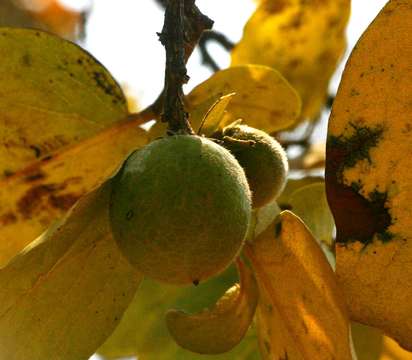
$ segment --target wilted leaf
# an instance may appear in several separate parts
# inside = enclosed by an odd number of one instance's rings
[[[328,200],[335,218],[337,229],[337,275],[344,292],[351,318],[356,321],[377,327],[398,341],[406,348],[412,350],[412,266],[412,250],[410,216],[412,209],[412,187],[411,159],[412,153],[411,130],[412,38],[404,35],[412,33],[412,4],[410,0],[392,0],[385,7],[363,35],[354,50],[347,64],[334,105],[330,121],[327,146],[326,184]]]
[[[226,114],[223,122],[225,125],[241,118],[247,124],[253,127],[261,129],[269,133],[289,127],[296,122],[300,112],[300,99],[296,92],[278,72],[268,67],[255,65],[233,67],[219,71],[192,90],[190,94],[186,97],[187,101],[188,111],[192,112],[204,102],[210,103],[213,98],[232,93],[236,94],[226,108]],[[192,119],[195,129],[198,120]]]
[[[320,1],[282,0],[265,0],[260,3],[256,11],[245,26],[243,37],[232,53],[232,65],[251,64],[260,64],[270,66],[282,73],[299,93],[302,99],[302,110],[301,119],[313,119],[317,117],[326,100],[329,81],[346,46],[345,35],[345,27],[349,17],[350,9],[350,0],[326,0]]]
[[[0,28],[0,139],[0,176],[10,175],[41,156],[45,156],[64,146],[76,143],[107,127],[127,115],[127,104],[121,89],[105,68],[89,54],[74,44],[44,32],[25,29]]]
[[[223,274],[197,286],[184,287],[168,286],[145,278],[131,305],[125,313],[119,326],[99,351],[105,358],[112,359],[128,356],[138,356],[140,360],[152,360],[163,359],[178,360],[182,359],[187,360],[212,359],[221,360],[260,360],[254,329],[250,329],[245,338],[232,350],[225,354],[209,356],[195,354],[183,349],[177,345],[169,334],[164,317],[166,311],[172,308],[182,308],[191,312],[196,312],[211,305],[230,287],[237,281],[236,269],[232,267]]]
[[[125,120],[102,132],[62,151],[35,162],[10,177],[0,181],[0,268],[26,245],[38,236],[55,220],[63,216],[66,211],[84,194],[90,191],[111,175],[131,151],[145,145],[147,141],[146,132],[138,127],[133,121]]]
[[[264,329],[271,329],[280,331],[284,330],[288,332],[277,337],[278,341],[271,344],[277,348],[263,346],[262,351],[266,359],[272,359],[271,354],[280,354],[285,358],[297,353],[304,359],[352,359],[349,341],[349,325],[343,300],[335,279],[334,274],[317,242],[302,222],[290,212],[285,211],[280,214],[278,219],[255,239],[254,243],[246,246],[246,253],[256,273],[259,285],[263,290],[262,298],[268,300],[260,304],[261,316],[270,316],[264,307],[272,306],[282,321],[281,325],[274,323],[270,325],[266,324],[258,331],[261,337],[260,344],[271,341]],[[294,341],[281,344],[281,338]],[[293,347],[287,345],[293,343]],[[279,317],[274,315],[275,320]]]
[[[0,270],[0,351],[2,358],[17,360],[42,360],[47,359],[78,360],[87,359],[113,330],[120,320],[122,314],[132,299],[141,278],[121,255],[111,234],[108,215],[108,207],[111,190],[110,180],[97,190],[89,194],[79,202],[61,223],[51,229],[31,244],[8,265]]]
[[[320,242],[322,242],[331,247],[333,246],[334,220],[326,199],[325,186],[324,182],[320,182],[304,186],[292,193],[289,200],[290,209],[293,213],[301,218],[305,224],[311,231],[315,238]]]
[[[170,334],[177,343],[184,348],[196,353],[205,354],[217,354],[224,353],[230,350],[242,340],[246,333],[251,323],[254,316],[258,300],[258,294],[257,283],[251,270],[239,261],[238,266],[240,277],[240,284],[236,284],[226,291],[225,293],[211,309],[205,309],[198,313],[192,315],[180,310],[169,310],[166,315],[166,321]]]

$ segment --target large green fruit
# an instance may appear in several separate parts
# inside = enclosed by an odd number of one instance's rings
[[[236,160],[226,149],[203,137],[187,135],[179,135],[162,138],[133,153],[127,160],[116,177],[111,202],[110,214],[114,236],[122,252],[135,267],[144,274],[160,281],[178,284],[197,283],[223,271],[234,259],[242,247],[251,215],[251,195],[243,169]]]
[[[235,122],[235,123],[224,128],[221,135],[226,148],[231,151],[245,171],[252,192],[253,208],[260,208],[279,196],[285,185],[288,169],[288,163],[286,153],[278,142],[272,137],[263,131],[244,125]]]

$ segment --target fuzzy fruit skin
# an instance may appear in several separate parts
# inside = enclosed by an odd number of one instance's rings
[[[224,128],[223,135],[224,147],[231,151],[245,171],[252,194],[252,204],[253,208],[260,208],[279,196],[285,186],[287,175],[289,169],[288,165],[287,156],[281,145],[272,137],[263,131],[244,125],[235,123]],[[252,142],[252,144],[247,144],[247,142]]]
[[[221,272],[231,263],[242,248],[251,216],[251,195],[244,171],[233,156],[224,148],[205,138],[189,135],[179,135],[166,137],[155,141],[135,152],[129,157],[116,177],[110,208],[110,216],[113,233],[119,247],[131,264],[148,277],[167,283],[178,284],[197,283]]]

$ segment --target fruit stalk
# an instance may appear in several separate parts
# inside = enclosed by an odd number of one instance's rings
[[[169,0],[166,8],[164,25],[162,31],[159,35],[159,39],[164,46],[166,51],[166,61],[164,95],[164,104],[162,117],[162,121],[168,122],[168,134],[193,134],[184,105],[183,85],[188,82],[189,78],[187,74],[186,63],[188,58],[192,52],[203,31],[212,27],[213,21],[206,16],[202,14],[196,6],[194,0]]]

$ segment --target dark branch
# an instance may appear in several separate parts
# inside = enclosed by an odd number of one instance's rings
[[[165,84],[163,94],[155,103],[163,103],[163,108],[162,121],[169,123],[168,132],[173,134],[180,133],[193,133],[184,106],[184,96],[182,87],[189,79],[187,73],[186,64],[203,31],[211,28],[214,22],[201,13],[199,9],[195,6],[195,0],[170,0],[166,8],[164,26],[159,36],[161,43],[165,46],[166,54]]]
[[[221,69],[210,54],[207,48],[207,44],[211,41],[215,41],[225,49],[225,50],[230,51],[232,50],[235,44],[230,40],[223,34],[215,31],[205,31],[202,36],[199,42],[199,48],[201,55],[203,64],[211,68],[215,72]]]

